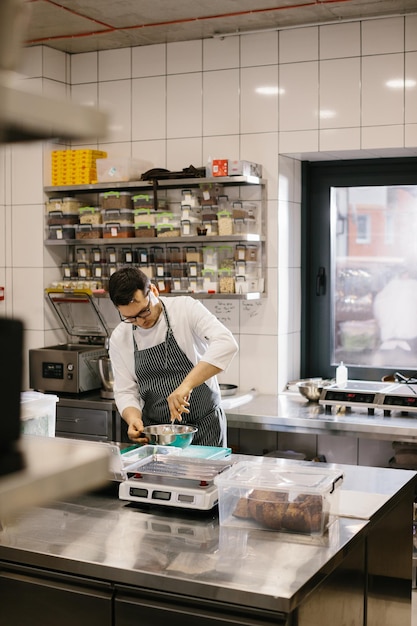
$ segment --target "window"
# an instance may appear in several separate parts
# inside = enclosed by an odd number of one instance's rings
[[[386,160],[386,159],[352,162],[304,164],[303,235],[303,258],[302,375],[332,377],[338,363],[342,361],[349,366],[349,378],[379,380],[385,374],[394,372],[413,373],[417,368],[417,208],[417,159]]]

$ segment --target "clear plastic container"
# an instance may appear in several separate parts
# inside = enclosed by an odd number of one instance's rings
[[[133,225],[134,221],[134,214],[133,210],[121,208],[122,209],[106,209],[102,211],[102,218],[104,224],[117,223],[122,226],[128,226]]]
[[[87,223],[85,224],[78,224],[76,227],[76,232],[75,239],[98,239],[103,237],[103,224],[98,224]]]
[[[130,238],[135,236],[135,229],[133,225],[123,225],[119,223],[105,223],[103,226],[103,238]]]
[[[79,219],[77,214],[67,214],[60,211],[51,211],[48,213],[47,224],[50,225],[73,225],[78,224]]]
[[[76,225],[50,225],[48,233],[48,238],[52,240],[70,240],[75,239],[76,229]]]
[[[235,464],[231,469],[216,476],[214,480],[219,492],[219,517],[220,525],[241,528],[257,528],[265,530],[312,535],[322,535],[332,520],[330,510],[335,509],[339,492],[339,488],[343,481],[343,475],[341,471],[321,467],[317,464],[309,462],[293,464],[281,459],[262,458],[254,461],[242,461]]]
[[[230,211],[220,211],[217,213],[218,225],[218,232],[219,236],[229,236],[234,234],[233,225],[233,219]]]
[[[211,269],[207,269],[203,268],[201,272],[203,280],[203,284],[204,292],[209,293],[217,293],[219,288],[218,277],[217,271]]]
[[[55,437],[56,421],[56,405],[59,400],[58,396],[50,394],[45,394],[34,391],[26,391],[21,393],[20,413],[21,417],[21,428],[23,434],[44,436],[51,437]]]
[[[100,205],[102,209],[132,209],[132,197],[130,192],[122,191],[108,191],[99,194]]]
[[[84,206],[79,208],[79,220],[80,224],[93,224],[97,225],[102,223],[102,216],[101,209],[98,207],[88,206]]]
[[[135,237],[140,238],[151,238],[156,237],[157,232],[154,223],[144,222],[137,222],[135,221],[134,225],[135,233]]]
[[[205,270],[213,270],[217,271],[218,267],[218,248],[205,246],[202,251],[203,251],[203,265]]]

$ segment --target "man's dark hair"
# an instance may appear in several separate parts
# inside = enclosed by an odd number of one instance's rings
[[[137,290],[141,290],[145,296],[148,294],[150,287],[150,278],[138,268],[128,266],[130,267],[123,267],[111,275],[109,282],[109,295],[112,301],[115,306],[125,306],[132,302],[134,295]]]

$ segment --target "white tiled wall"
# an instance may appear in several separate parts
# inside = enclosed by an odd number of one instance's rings
[[[307,27],[224,38],[70,55],[44,47],[30,48],[22,66],[28,87],[61,96],[69,89],[74,101],[110,111],[109,137],[95,145],[108,151],[110,156],[130,155],[150,161],[154,166],[179,169],[191,164],[204,165],[209,157],[247,159],[262,163],[268,184],[267,277],[268,297],[257,303],[230,301],[230,307],[212,300],[206,305],[227,323],[240,342],[240,354],[222,380],[238,384],[242,389],[257,388],[260,392],[275,393],[299,375],[301,298],[300,293],[300,245],[301,159],[370,156],[389,151],[393,154],[417,154],[417,16],[411,16]],[[0,150],[0,286],[6,286],[6,300],[0,303],[0,312],[22,317],[27,325],[27,347],[44,345],[63,339],[56,320],[48,309],[43,310],[42,288],[59,273],[62,250],[42,250],[43,228],[43,184],[49,184],[49,152],[54,145],[26,144]],[[403,78],[414,81],[404,88]]]

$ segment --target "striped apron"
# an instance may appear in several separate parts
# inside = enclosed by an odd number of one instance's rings
[[[165,341],[153,347],[139,350],[133,334],[134,347],[135,371],[138,382],[139,393],[144,403],[142,414],[142,419],[145,426],[156,424],[170,423],[170,413],[167,398],[182,382],[194,366],[178,345],[172,331],[165,305],[161,302],[167,326]],[[190,395],[190,414],[182,413],[182,424],[195,425],[198,429],[193,440],[193,445],[227,446],[227,437],[226,418],[220,403],[220,394],[210,389],[208,384],[204,383],[193,389]]]

